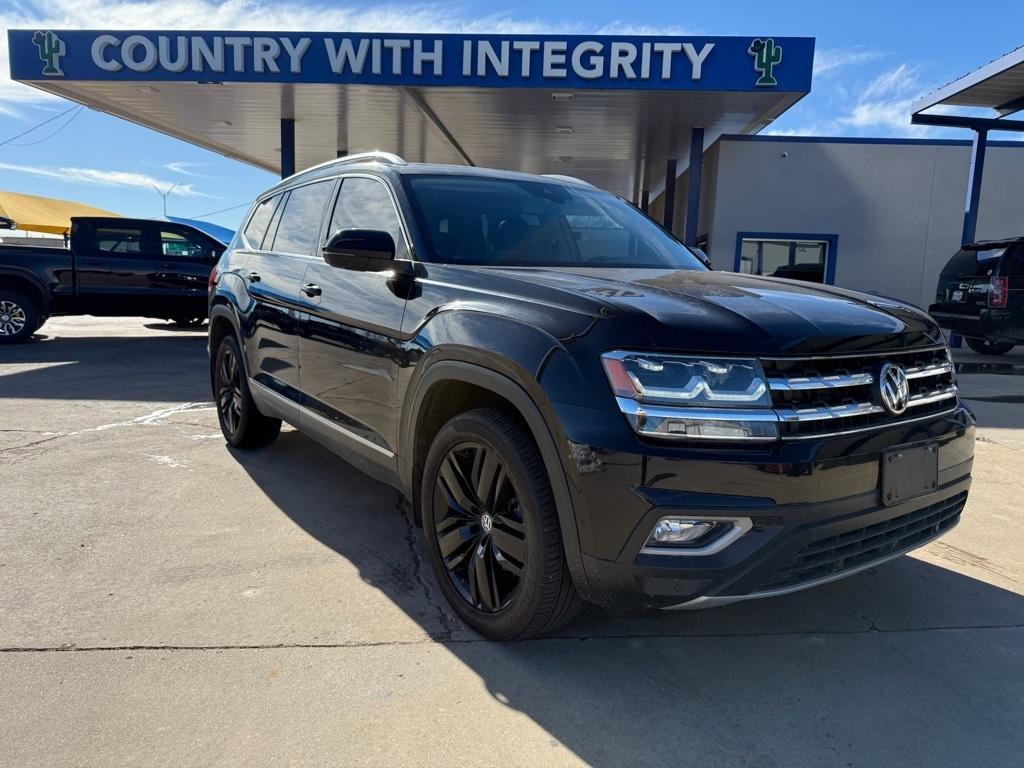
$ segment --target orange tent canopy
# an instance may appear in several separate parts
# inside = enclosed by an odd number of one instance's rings
[[[84,216],[120,217],[120,215],[82,203],[0,190],[0,217],[12,220],[16,229],[68,236],[71,226],[71,216]]]

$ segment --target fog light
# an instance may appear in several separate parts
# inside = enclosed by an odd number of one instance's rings
[[[719,523],[675,518],[664,518],[655,525],[649,540],[649,544],[685,544],[694,542],[700,539],[717,527],[719,527]]]

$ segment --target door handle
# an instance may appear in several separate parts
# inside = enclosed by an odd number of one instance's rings
[[[303,285],[301,289],[303,293],[310,297],[320,296],[322,294],[322,290],[320,286],[314,283],[308,283]]]
[[[260,273],[254,271],[250,271],[246,276],[249,282],[261,282],[261,277]]]

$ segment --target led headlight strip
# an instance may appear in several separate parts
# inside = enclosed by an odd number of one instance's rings
[[[778,417],[771,408],[772,402],[765,375],[759,361],[753,358],[724,358],[616,351],[602,354],[602,361],[620,409],[638,434],[662,438],[766,441],[778,439]]]

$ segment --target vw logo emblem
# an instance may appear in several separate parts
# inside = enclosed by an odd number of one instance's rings
[[[907,376],[904,370],[898,366],[887,363],[880,369],[879,380],[879,391],[883,405],[891,414],[896,415],[902,414],[909,405],[909,386]]]

